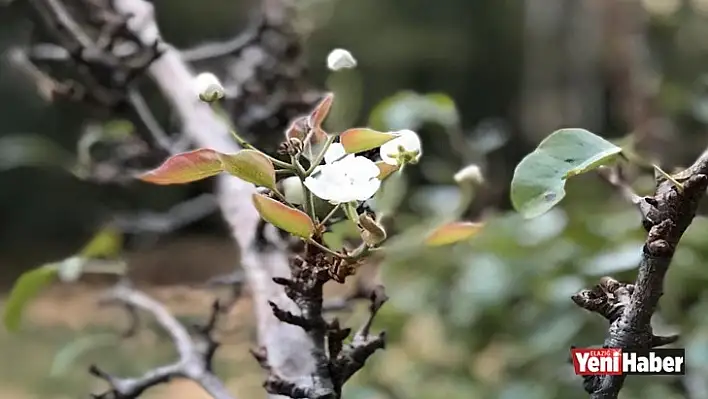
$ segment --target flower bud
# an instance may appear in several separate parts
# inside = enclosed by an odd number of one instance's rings
[[[304,197],[303,186],[301,181],[299,177],[295,176],[291,176],[281,180],[283,194],[287,201],[295,205],[300,205],[304,203]]]
[[[209,103],[217,101],[225,96],[225,90],[217,77],[211,73],[200,73],[195,79],[195,88],[198,95],[201,100]]]
[[[484,183],[484,177],[479,166],[475,164],[471,164],[458,171],[454,176],[455,181],[459,184],[469,182],[474,184],[479,185]]]
[[[362,238],[365,243],[370,246],[374,246],[382,242],[387,238],[387,234],[384,228],[378,223],[365,213],[362,213],[358,219],[359,225],[362,229]]]
[[[350,52],[344,49],[339,48],[331,51],[327,58],[327,65],[329,69],[333,71],[337,71],[341,69],[353,68],[357,66],[357,62]]]
[[[85,259],[78,257],[71,257],[62,262],[59,266],[57,272],[59,279],[64,282],[73,282],[77,281],[80,277],[85,263]]]

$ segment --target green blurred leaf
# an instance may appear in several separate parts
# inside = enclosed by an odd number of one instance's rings
[[[567,178],[583,173],[612,162],[621,151],[621,148],[584,129],[562,129],[553,133],[540,143],[536,150],[524,158],[516,167],[511,185],[511,198],[514,208],[526,218],[536,217],[546,212],[562,200],[565,195],[565,183]]]
[[[425,244],[429,246],[441,246],[448,245],[468,240],[477,235],[481,231],[484,226],[482,223],[478,223],[460,221],[456,222],[451,222],[437,227],[426,237]]]
[[[65,345],[56,353],[50,369],[50,377],[62,377],[69,369],[73,367],[78,358],[85,353],[90,350],[103,346],[115,345],[117,341],[115,334],[96,334],[98,335],[83,336]]]
[[[117,119],[106,122],[103,127],[103,136],[105,139],[118,141],[126,139],[130,137],[134,134],[135,130],[135,126],[131,121],[122,119]]]
[[[442,126],[449,127],[459,124],[460,118],[454,100],[442,93],[420,94],[405,90],[385,99],[375,106],[370,116],[369,125],[381,130],[418,129],[425,123],[436,123]]]
[[[0,171],[11,169],[24,166],[42,166],[59,167],[70,170],[75,162],[75,157],[71,154],[53,142],[39,135],[33,134],[18,134],[16,135],[11,135],[0,138]]]
[[[41,289],[47,286],[57,278],[57,264],[52,263],[23,273],[15,283],[6,303],[4,317],[4,323],[7,329],[11,331],[17,331],[20,326],[24,309],[31,299],[37,295]]]
[[[107,227],[102,230],[93,237],[84,247],[79,253],[80,256],[88,258],[107,257],[113,257],[118,255],[122,249],[123,242],[123,237],[120,231],[112,227]]]

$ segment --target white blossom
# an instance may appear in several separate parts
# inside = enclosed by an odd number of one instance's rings
[[[195,90],[202,101],[209,102],[213,102],[223,98],[225,94],[225,90],[218,78],[212,73],[205,72],[198,75],[195,79]]]
[[[332,143],[325,155],[325,164],[317,166],[311,175],[305,179],[304,184],[315,196],[334,204],[356,201],[365,201],[372,197],[380,187],[382,181],[377,178],[380,172],[375,163],[367,158],[346,153],[344,147],[339,143]]]
[[[330,52],[327,58],[327,65],[330,70],[335,71],[342,69],[353,68],[357,67],[357,61],[350,52],[344,49],[338,48]]]
[[[417,133],[411,130],[402,130],[391,133],[397,134],[398,137],[383,144],[380,148],[380,156],[385,163],[392,165],[399,165],[405,163],[417,163],[422,153],[422,146],[421,141]]]
[[[466,182],[470,182],[476,184],[482,184],[484,181],[484,177],[481,170],[479,166],[474,164],[472,164],[463,168],[457,172],[454,176],[454,180],[459,184]]]

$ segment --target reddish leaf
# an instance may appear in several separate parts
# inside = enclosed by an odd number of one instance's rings
[[[218,153],[210,149],[199,149],[175,155],[169,158],[161,165],[155,169],[137,177],[143,181],[161,185],[178,184],[182,184],[204,179],[218,174],[223,171],[223,166]]]
[[[438,227],[428,235],[425,241],[426,245],[431,246],[440,246],[452,244],[466,240],[471,238],[481,231],[484,225],[483,223],[463,222],[451,222]]]
[[[300,140],[304,140],[308,129],[308,116],[303,116],[298,118],[294,119],[286,131],[286,139],[291,139],[296,138]]]
[[[254,205],[263,219],[277,227],[289,233],[303,238],[307,238],[311,237],[315,229],[314,223],[310,217],[302,211],[292,208],[277,201],[261,194],[253,194],[252,198]]]
[[[357,153],[377,148],[398,136],[394,135],[396,134],[380,132],[366,128],[352,128],[340,134],[340,142],[344,147],[347,153]]]
[[[328,115],[330,111],[332,104],[334,96],[332,93],[328,93],[320,103],[316,106],[312,112],[309,117],[309,126],[312,128],[320,128],[322,124]]]
[[[380,169],[380,174],[378,175],[378,179],[383,181],[385,179],[400,168],[396,165],[391,165],[386,163],[382,161],[378,161],[380,162],[376,162],[376,166]]]

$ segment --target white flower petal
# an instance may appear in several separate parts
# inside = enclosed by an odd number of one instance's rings
[[[324,157],[325,163],[330,164],[346,156],[346,151],[344,147],[341,143],[332,143],[328,148],[327,152],[326,152]]]
[[[365,201],[374,196],[379,189],[381,185],[381,181],[377,178],[372,178],[372,179],[364,183],[357,187],[356,200],[361,201]]]
[[[357,156],[347,163],[347,167],[350,174],[361,180],[366,180],[377,177],[380,173],[379,169],[374,162],[365,157]]]
[[[312,177],[308,177],[304,180],[304,184],[312,194],[322,199],[326,200],[330,200],[330,189],[325,182],[317,178]]]

